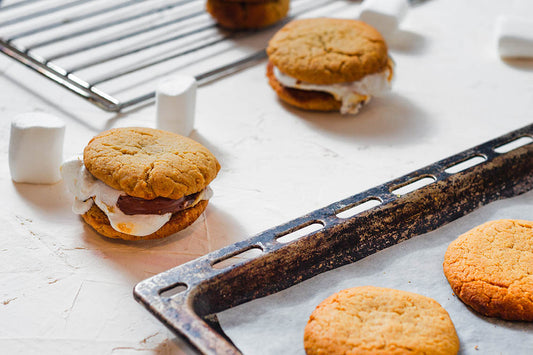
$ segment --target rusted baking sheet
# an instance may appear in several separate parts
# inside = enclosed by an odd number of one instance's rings
[[[183,338],[202,354],[241,354],[219,327],[214,314],[248,301],[280,291],[318,274],[361,259],[378,251],[413,237],[433,230],[493,201],[518,195],[533,188],[533,124],[445,159],[384,184],[342,200],[281,225],[265,231],[249,239],[229,246],[140,282],[134,289],[134,297],[171,330]],[[223,268],[212,266],[253,248],[260,250],[260,256]],[[291,242],[283,243],[278,239],[312,224],[319,224],[320,229]],[[348,218],[339,218],[338,214],[370,200],[377,202],[377,206]],[[404,194],[397,192],[422,179],[431,183]],[[480,163],[457,172],[457,168],[475,161]],[[169,295],[172,289],[180,291]],[[510,148],[521,143],[520,147]]]

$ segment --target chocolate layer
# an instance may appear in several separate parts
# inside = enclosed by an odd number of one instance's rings
[[[156,214],[160,215],[168,213],[176,213],[187,208],[191,207],[201,192],[185,196],[179,199],[172,199],[160,197],[150,200],[124,195],[120,196],[117,202],[118,207],[125,215],[146,214]]]

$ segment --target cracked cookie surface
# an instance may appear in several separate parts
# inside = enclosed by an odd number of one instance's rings
[[[175,199],[200,191],[208,185],[216,176],[220,168],[218,161],[208,149],[199,143],[189,138],[169,132],[150,128],[130,127],[113,129],[103,132],[92,139],[84,150],[84,163],[88,171],[94,176],[108,185],[131,196],[147,199],[153,199],[157,197],[164,197]]]
[[[307,355],[332,354],[457,354],[459,347],[459,341],[453,324],[447,312],[433,299],[414,293],[386,288],[366,286],[342,290],[332,295],[319,304],[311,315],[304,331],[304,347]]]
[[[381,72],[387,67],[388,59],[388,49],[385,41],[379,32],[372,27],[363,22],[355,20],[326,18],[313,18],[292,21],[277,32],[269,42],[267,53],[271,62],[282,72],[294,78],[314,84],[325,85],[337,83],[357,81],[369,74]]]
[[[456,295],[466,304],[485,316],[496,317],[508,320],[514,320],[533,321],[533,221],[505,219],[487,222],[463,234],[450,244],[446,252],[443,265],[444,273]]]

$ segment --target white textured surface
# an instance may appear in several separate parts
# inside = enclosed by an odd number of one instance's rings
[[[72,199],[63,183],[42,186],[12,183],[8,167],[9,119],[22,112],[43,110],[64,119],[67,124],[64,156],[78,155],[92,136],[107,128],[134,125],[155,127],[155,104],[118,115],[105,113],[11,60],[0,55],[0,112],[5,119],[0,120],[0,189],[2,197],[0,221],[4,231],[0,240],[0,346],[5,353],[76,354],[179,354],[192,352],[132,298],[133,285],[147,277],[356,193],[377,185],[532,122],[533,102],[533,64],[528,61],[501,61],[494,44],[494,26],[497,15],[525,7],[524,2],[440,0],[430,0],[411,8],[400,28],[389,45],[396,64],[397,74],[391,94],[374,100],[355,117],[299,111],[280,103],[266,82],[263,64],[198,89],[195,128],[191,136],[211,149],[223,167],[212,187],[215,193],[205,213],[189,228],[166,240],[138,243],[110,241],[97,235],[71,212]],[[356,19],[358,3],[339,7],[338,15]]]

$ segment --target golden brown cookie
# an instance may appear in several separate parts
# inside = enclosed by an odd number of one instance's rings
[[[267,52],[269,59],[281,72],[298,80],[321,85],[357,81],[367,75],[380,72],[386,69],[388,64],[388,52],[386,42],[377,30],[363,22],[355,20],[326,18],[313,18],[292,21],[279,30],[268,43]]]
[[[164,197],[175,199],[201,191],[215,178],[220,168],[219,163],[208,149],[191,139],[169,132],[148,128],[129,127],[113,129],[102,133],[91,140],[84,150],[84,163],[88,171],[94,176],[106,184],[131,196],[147,199],[153,199],[157,197]]]
[[[466,304],[485,316],[496,317],[508,320],[516,320],[533,321],[533,221],[505,219],[487,222],[463,234],[450,244],[446,252],[443,265],[444,273],[456,295]]]
[[[413,293],[392,289],[368,286],[364,286],[343,290],[334,294],[318,305],[311,315],[304,331],[304,347],[307,355],[366,354],[457,354],[459,347],[459,341],[453,324],[447,312],[433,299]]]
[[[128,240],[147,240],[164,238],[184,229],[193,223],[203,212],[206,208],[208,204],[208,200],[202,200],[193,207],[184,210],[177,213],[173,214],[171,219],[165,225],[155,232],[146,236],[136,236],[129,234],[119,232],[112,227],[107,217],[101,209],[94,205],[84,214],[82,216],[85,222],[91,226],[97,233],[110,238]]]
[[[390,89],[394,71],[394,62],[389,58],[386,42],[377,30],[363,22],[355,20],[326,18],[312,18],[292,21],[276,33],[270,41],[267,50],[269,61],[267,65],[267,75],[270,85],[282,101],[302,109],[321,111],[339,111],[343,114],[357,114],[362,107],[370,101],[373,96],[381,94]]]
[[[289,0],[248,0],[244,1],[224,0],[207,0],[206,5],[206,9],[221,26],[230,29],[257,29],[269,26],[285,18],[289,10]]]

